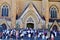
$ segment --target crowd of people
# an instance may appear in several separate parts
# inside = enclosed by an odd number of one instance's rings
[[[50,38],[52,40],[53,40],[53,38],[57,36],[57,32],[53,31],[50,32],[50,36],[48,36],[48,31],[46,30],[35,29],[29,28],[25,28],[27,29],[21,29],[17,30],[15,29],[11,29],[3,30],[2,34],[1,32],[0,35],[0,39],[11,39],[9,38],[16,39],[22,39],[23,38],[25,40],[26,39],[27,40],[29,39],[34,40],[32,39],[37,40],[41,40],[39,39],[44,40],[48,40]]]

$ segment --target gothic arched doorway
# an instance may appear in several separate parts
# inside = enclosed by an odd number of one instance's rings
[[[4,23],[1,25],[4,31],[5,29],[6,31],[7,27],[5,23]]]
[[[27,28],[32,28],[33,29],[34,28],[34,24],[32,23],[27,23]]]
[[[52,29],[52,30],[57,31],[58,31],[58,28],[55,24]]]

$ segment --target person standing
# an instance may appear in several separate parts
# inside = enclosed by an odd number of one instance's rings
[[[51,40],[54,40],[54,36],[55,35],[51,34]]]
[[[42,36],[42,40],[47,40],[44,34]]]

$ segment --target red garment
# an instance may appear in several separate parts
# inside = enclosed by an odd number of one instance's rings
[[[51,40],[54,40],[54,38],[51,38]]]

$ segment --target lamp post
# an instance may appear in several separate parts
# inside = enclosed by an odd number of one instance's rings
[[[18,30],[20,26],[18,21],[16,24],[16,30]]]
[[[48,30],[50,33],[50,25],[48,23]]]
[[[48,25],[48,35],[50,38],[50,28],[51,28],[49,24]]]

